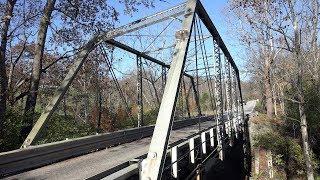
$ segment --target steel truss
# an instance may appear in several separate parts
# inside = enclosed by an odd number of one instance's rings
[[[197,85],[192,76],[184,72],[184,68],[191,35],[195,22],[196,14],[212,36],[214,46],[212,50],[214,59],[214,87],[208,88],[214,91],[216,119],[216,135],[218,143],[219,154],[220,160],[224,159],[225,142],[227,137],[226,124],[228,127],[228,134],[232,143],[233,134],[246,131],[243,108],[239,71],[229,52],[209,16],[199,0],[188,0],[187,2],[172,8],[128,24],[110,31],[98,34],[89,40],[79,52],[75,61],[72,65],[53,98],[49,103],[24,142],[22,147],[30,146],[35,140],[46,122],[53,114],[73,80],[84,63],[90,52],[98,46],[108,44],[122,49],[136,55],[137,71],[137,85],[139,113],[138,118],[138,126],[143,126],[142,76],[142,58],[158,64],[162,66],[162,85],[164,88],[163,95],[156,123],[147,157],[142,164],[141,178],[153,180],[160,179],[164,168],[164,163],[167,151],[168,142],[172,125],[180,84],[183,83],[184,91],[186,95],[186,86],[183,80],[183,76],[189,77],[197,106],[198,116],[202,116],[199,100],[199,95],[197,89]],[[182,28],[176,32],[176,42],[172,59],[172,63],[169,65],[133,48],[123,44],[114,40],[114,38],[181,15],[183,15],[182,24]],[[225,62],[225,67],[224,75],[226,79],[223,78],[222,69],[222,55]],[[214,132],[210,130],[211,145],[213,146],[213,140]],[[172,149],[173,155],[176,159],[176,149]],[[248,151],[247,143],[243,148]],[[205,69],[209,71],[209,67],[207,63]],[[201,139],[205,139],[205,135],[201,135]],[[247,136],[244,136],[244,140],[248,141]],[[189,110],[187,115],[191,116]],[[226,100],[223,99],[225,94]]]
[[[112,40],[117,37],[152,25],[161,22],[165,21],[171,18],[175,18],[183,14],[186,6],[186,2],[169,9],[141,19],[135,21],[110,31],[105,32],[101,32],[92,37],[78,52],[74,62],[69,69],[67,74],[56,91],[53,97],[46,107],[45,107],[44,111],[38,119],[22,145],[21,148],[25,148],[31,145],[35,141],[45,124],[50,119],[64,95],[80,69],[82,67],[90,52],[96,48],[99,45],[105,42],[130,52],[130,50],[134,50],[133,48],[127,46]],[[160,61],[150,57],[144,57],[143,52],[135,51],[134,54],[138,54],[142,57],[146,59],[153,59],[155,63],[159,63],[159,64],[169,68],[169,66]]]
[[[168,76],[168,81],[166,85],[163,99],[160,108],[152,140],[149,149],[148,155],[142,165],[141,179],[161,179],[167,147],[172,122],[172,118],[177,96],[180,81],[186,59],[186,55],[193,25],[194,25],[195,14],[197,14],[211,34],[214,41],[214,51],[216,62],[215,93],[216,91],[216,105],[218,117],[217,120],[217,131],[218,145],[222,149],[220,152],[220,158],[223,159],[224,155],[224,142],[226,135],[224,118],[222,85],[221,60],[220,50],[222,51],[228,63],[227,67],[230,69],[229,64],[235,73],[238,84],[239,93],[239,97],[243,113],[242,99],[239,72],[231,56],[217,31],[200,1],[194,0],[189,0],[186,5],[186,9],[181,30],[177,32],[177,42],[175,49],[171,67]],[[229,100],[229,107],[230,111],[227,113],[231,113],[232,105],[231,100],[231,80],[227,83],[230,88],[228,92]],[[230,80],[231,73],[227,71]]]

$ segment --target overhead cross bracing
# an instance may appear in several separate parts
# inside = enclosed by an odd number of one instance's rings
[[[66,118],[71,116],[85,122],[91,122],[97,126],[96,133],[119,130],[119,123],[128,128],[142,127],[155,123],[154,129],[147,157],[141,164],[141,178],[150,179],[161,179],[163,172],[170,169],[176,179],[179,175],[177,169],[181,159],[178,153],[179,147],[168,148],[169,139],[173,121],[180,119],[193,118],[214,117],[212,124],[215,128],[201,135],[201,121],[198,122],[198,134],[201,141],[201,146],[193,145],[209,156],[202,155],[193,161],[199,164],[190,175],[195,176],[204,162],[214,154],[218,154],[221,160],[225,159],[225,152],[228,145],[233,145],[237,138],[243,138],[248,141],[247,136],[243,136],[246,130],[244,118],[239,71],[228,50],[205,10],[200,1],[194,0],[188,0],[187,2],[172,8],[141,19],[107,32],[101,32],[91,38],[79,51],[74,59],[56,92],[51,96],[47,106],[31,130],[22,147],[28,149],[38,142],[45,128],[51,117],[64,112]],[[103,116],[109,116],[111,131],[103,126]],[[212,141],[217,141],[216,145],[212,145],[208,153],[204,144]],[[171,164],[167,167],[167,151],[171,151]],[[108,84],[109,89],[103,89],[99,86],[103,83]],[[76,103],[72,107],[68,107],[67,102],[71,100]],[[92,119],[92,115],[95,110],[98,115],[98,119]],[[124,116],[125,121],[121,122],[116,119]],[[191,154],[197,149],[191,148],[187,155]],[[84,89],[79,89],[77,84],[83,84]],[[95,94],[85,93],[90,90],[94,90]],[[192,145],[192,140],[187,139],[190,146]],[[110,110],[118,112],[115,116]],[[155,112],[154,118],[150,112]],[[210,138],[206,138],[209,134]]]

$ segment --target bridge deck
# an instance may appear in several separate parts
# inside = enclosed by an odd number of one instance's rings
[[[147,137],[133,142],[123,144],[88,154],[55,163],[32,170],[28,171],[15,175],[7,177],[5,179],[86,179],[101,174],[105,173],[106,171],[130,161],[131,161],[147,153],[148,149],[151,139],[151,137]],[[176,130],[172,131],[170,139],[170,144],[180,141],[187,138],[187,137],[197,133],[199,128],[197,124],[190,126],[186,127]],[[256,101],[248,101],[244,107],[245,114],[251,114],[256,104]],[[201,123],[201,130],[205,130],[213,126],[214,122],[210,121]]]
[[[134,159],[147,153],[151,138],[149,137],[129,143],[127,143],[88,154],[49,165],[29,171],[25,172],[12,176],[5,178],[8,179],[84,179],[92,177],[96,175],[104,172],[107,170]],[[181,129],[175,130],[171,133],[170,143],[174,143],[191,135],[197,133],[199,128],[197,124],[192,126],[186,127]],[[201,123],[201,130],[206,129],[213,125],[213,121],[211,121]]]

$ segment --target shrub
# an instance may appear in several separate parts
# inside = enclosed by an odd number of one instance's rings
[[[6,113],[6,120],[4,123],[4,136],[0,138],[0,152],[7,151],[19,148],[21,144],[20,141],[21,141],[19,136],[22,125],[22,119],[23,117],[19,111],[12,109],[8,109]]]
[[[254,138],[255,142],[254,146],[259,147],[261,147],[268,150],[271,150],[273,154],[274,164],[280,168],[284,169],[286,172],[288,177],[298,176],[304,173],[305,173],[305,167],[303,155],[303,151],[299,143],[294,139],[290,137],[284,136],[276,132],[265,132],[267,133],[256,135]],[[315,160],[313,161],[315,166],[317,164]]]
[[[74,138],[81,137],[94,134],[95,132],[95,128],[91,126],[87,123],[75,121],[72,116],[56,115],[54,115],[46,125],[40,136],[39,140],[36,144],[41,144],[59,141],[64,140],[67,138],[71,139]]]

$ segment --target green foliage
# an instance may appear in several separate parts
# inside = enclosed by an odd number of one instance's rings
[[[116,119],[115,124],[115,128],[118,130],[122,129],[126,129],[130,128],[137,127],[137,124],[138,120],[137,116],[133,116],[133,118],[128,117],[124,112],[118,110],[118,112],[119,113],[115,114]],[[146,126],[155,124],[156,122],[157,117],[159,108],[157,107],[145,111],[144,114],[143,119],[145,127]]]
[[[308,127],[309,139],[310,145],[314,154],[314,158],[318,161],[320,160],[320,145],[319,147],[320,139],[320,125],[319,120],[320,116],[320,112],[319,108],[320,106],[319,85],[315,84],[311,82],[312,83],[304,83],[304,94],[306,103],[304,104],[305,106],[305,111],[307,119]],[[286,131],[291,133],[292,135],[292,126],[289,125],[296,124],[297,128],[298,127],[300,126],[299,119],[300,119],[299,114],[299,109],[298,104],[291,101],[286,101],[285,105],[286,109],[286,116],[299,120],[296,122],[291,119],[287,118],[286,119],[287,129]],[[295,89],[291,88],[290,88],[286,90],[286,94],[293,94]],[[297,133],[298,137],[300,137],[299,128]],[[317,170],[319,174],[320,172],[319,166]],[[316,166],[315,169],[317,168]]]
[[[115,124],[115,126],[116,130],[120,130],[124,129],[131,128],[135,127],[137,124],[137,118],[133,118],[133,119],[127,116],[124,118],[120,119],[116,119]]]
[[[203,110],[208,110],[209,108],[209,107],[208,103],[210,98],[208,93],[206,92],[204,92],[202,96],[200,98],[199,103],[200,101],[200,105],[202,109]]]
[[[313,87],[309,87],[309,85],[307,89],[305,89],[305,93],[306,101],[309,103],[306,103],[306,112],[308,123],[308,127],[315,130],[320,129],[319,119],[320,115],[320,109],[319,111],[320,103],[320,98],[318,90],[319,90],[319,87],[315,86]]]
[[[265,102],[264,102],[260,100],[261,101],[258,101],[255,107],[255,110],[261,113],[266,113],[265,104],[264,106]]]
[[[59,141],[63,140],[81,137],[94,134],[96,133],[96,129],[88,122],[83,122],[74,119],[74,116],[66,116],[61,114],[55,113],[50,119],[45,126],[43,130],[40,135],[39,139],[35,144],[41,144]],[[4,137],[0,137],[0,152],[13,150],[19,148],[21,144],[20,132],[24,116],[22,110],[11,109],[7,111],[6,116],[7,120],[4,125],[5,126]],[[116,119],[115,124],[115,129],[117,130],[131,128],[137,126],[137,116],[133,119],[129,118],[123,108],[119,108],[112,116]],[[144,121],[145,125],[150,125],[155,124],[158,112],[158,108],[154,108],[149,110],[144,113]],[[40,112],[36,112],[35,119],[39,118]]]
[[[117,111],[116,112],[113,116],[115,119],[115,129],[118,130],[130,128],[135,127],[137,124],[137,117],[129,117],[124,107],[118,107]]]
[[[0,152],[7,151],[19,148],[20,146],[20,140],[19,136],[22,125],[22,119],[23,117],[19,111],[12,109],[8,109],[6,115],[6,120],[4,126],[4,136],[0,138]]]
[[[72,139],[70,138],[75,138],[90,135],[95,133],[95,129],[87,123],[81,122],[76,122],[71,116],[57,115],[57,114],[52,117],[43,130],[40,135],[39,141],[36,142],[36,144],[40,144],[58,141],[64,140],[67,138]],[[23,111],[14,109],[8,109],[6,115],[6,121],[4,125],[5,126],[4,131],[4,137],[0,137],[0,152],[8,151],[13,150],[19,148],[22,142],[22,138],[20,138],[20,132],[24,116],[23,115]],[[39,113],[36,113],[35,120],[39,115]]]
[[[144,121],[145,125],[152,125],[156,123],[158,113],[159,109],[160,108],[153,108],[144,113]]]
[[[282,135],[276,132],[267,132],[263,134],[258,134],[258,135],[254,137],[255,142],[254,146],[259,147],[261,147],[272,151],[274,157],[273,157],[275,165],[286,170],[288,175],[292,177],[293,176],[298,176],[305,172],[305,167],[303,155],[303,151],[300,145],[296,140],[289,137],[282,136]],[[316,165],[316,161],[314,159],[314,165]]]
[[[37,144],[41,144],[59,141],[64,140],[67,138],[71,139],[74,138],[81,137],[94,134],[95,133],[95,129],[88,124],[89,123],[75,121],[71,116],[58,115],[54,115],[50,120],[41,134],[41,136]]]

